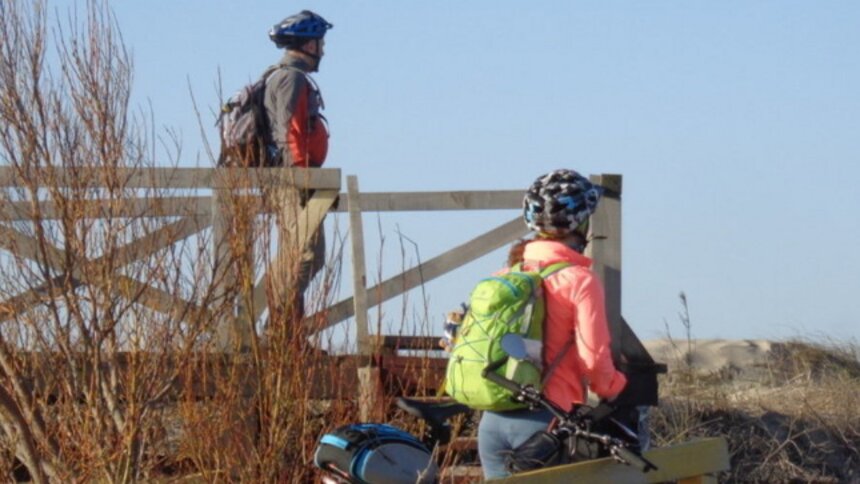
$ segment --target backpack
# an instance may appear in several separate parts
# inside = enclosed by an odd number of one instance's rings
[[[264,97],[267,79],[278,67],[271,67],[263,73],[260,79],[243,87],[227,100],[221,109],[221,113],[216,123],[219,128],[221,140],[221,150],[217,166],[252,167],[267,166],[269,158],[268,147],[270,143],[269,122],[265,112]]]
[[[360,484],[381,482],[395,484],[431,483],[437,480],[438,468],[429,449],[414,436],[400,429],[384,424],[365,423],[342,426],[322,436],[315,452],[314,463],[318,468],[334,473],[350,482]]]
[[[446,372],[445,391],[457,401],[479,410],[501,411],[522,408],[527,405],[514,400],[510,391],[482,377],[481,373],[487,366],[506,357],[500,343],[503,336],[510,333],[517,333],[528,339],[542,341],[545,310],[543,291],[543,280],[570,264],[556,263],[545,268],[539,272],[522,271],[519,264],[513,267],[509,273],[481,280],[474,288],[469,299],[468,310],[453,342]],[[496,370],[498,374],[522,384],[532,385],[540,390],[542,375],[537,366],[528,362],[509,358],[507,362]],[[546,373],[553,370],[563,353],[558,356]]]
[[[325,107],[317,83],[305,72],[288,66],[279,65],[268,68],[258,80],[245,86],[228,99],[224,104],[216,124],[219,128],[221,143],[221,151],[217,162],[217,166],[248,167],[280,166],[280,155],[269,151],[274,145],[271,135],[271,129],[264,103],[266,84],[269,76],[279,69],[291,69],[302,74],[310,85],[311,92],[318,97],[320,106]],[[326,118],[319,113],[320,119],[328,132]]]

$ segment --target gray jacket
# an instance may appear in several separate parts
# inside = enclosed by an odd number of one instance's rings
[[[323,108],[322,97],[316,84],[308,74],[310,67],[307,63],[287,52],[267,79],[264,100],[273,145],[276,149],[274,164],[286,166],[304,166],[319,167],[325,160],[328,147],[328,129],[320,112]]]

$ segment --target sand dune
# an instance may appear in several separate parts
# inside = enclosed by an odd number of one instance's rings
[[[768,340],[699,339],[690,341],[689,350],[692,356],[689,360],[689,364],[695,371],[706,373],[721,371],[727,369],[743,372],[765,364],[773,347],[774,343]],[[656,361],[669,365],[671,371],[686,363],[685,356],[688,351],[688,342],[684,340],[676,340],[660,339],[643,341],[645,347]]]

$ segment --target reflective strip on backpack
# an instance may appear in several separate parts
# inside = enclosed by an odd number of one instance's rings
[[[326,434],[321,438],[320,443],[322,444],[326,444],[345,450],[350,446],[348,441],[340,437],[334,436],[336,435]]]

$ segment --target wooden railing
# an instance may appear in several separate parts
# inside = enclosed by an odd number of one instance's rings
[[[324,310],[328,327],[351,317],[356,317],[359,354],[372,353],[366,319],[368,309],[449,272],[513,241],[527,233],[519,213],[522,201],[522,190],[439,192],[399,192],[360,193],[356,176],[347,177],[347,193],[340,193],[340,169],[246,169],[178,168],[112,169],[109,175],[98,169],[40,169],[39,173],[21,173],[10,167],[0,167],[0,189],[42,181],[56,187],[85,185],[92,188],[120,186],[125,190],[150,189],[165,196],[127,194],[118,206],[115,200],[84,199],[74,200],[78,217],[179,217],[175,221],[142,238],[130,241],[120,252],[123,264],[143,260],[167,245],[211,227],[214,231],[213,244],[220,247],[228,219],[219,202],[240,188],[248,198],[260,197],[260,190],[293,186],[314,190],[314,194],[299,215],[302,236],[309,238],[329,211],[348,212],[350,220],[354,294]],[[510,221],[372,287],[367,287],[362,215],[374,212],[423,211],[460,211],[465,210],[512,210]],[[593,241],[589,249],[595,261],[595,269],[605,282],[610,323],[615,351],[626,345],[628,350],[648,356],[620,316],[621,233],[620,222],[621,176],[601,175],[591,178],[608,188],[608,194],[592,221]],[[0,248],[28,257],[36,257],[26,251],[34,246],[31,236],[5,224],[0,230]],[[36,215],[33,200],[20,200],[0,206],[0,222],[31,220]],[[194,303],[161,293],[157,287],[147,287],[151,297],[146,300],[153,310],[163,310],[176,304],[187,305]],[[54,200],[46,199],[38,201],[38,217],[44,221],[62,216]],[[254,321],[265,306],[265,288],[257,284],[252,303]],[[21,295],[12,302],[14,307],[22,309],[38,300]],[[245,339],[250,328],[235,328],[234,338]],[[65,249],[57,247],[50,260],[62,260]],[[128,284],[139,284],[127,279]]]

